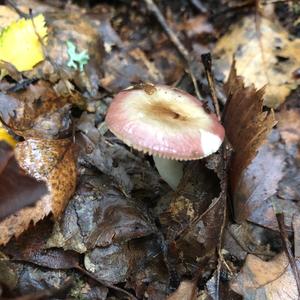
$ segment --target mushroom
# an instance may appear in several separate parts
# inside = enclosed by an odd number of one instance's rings
[[[153,85],[145,84],[137,87],[129,88],[118,93],[114,98],[108,110],[105,120],[110,131],[126,144],[135,149],[152,155],[157,169],[162,178],[175,190],[181,179],[183,172],[183,167],[180,161],[191,160],[196,160],[207,156],[217,151],[222,143],[224,136],[224,129],[215,115],[207,112],[200,101],[191,95],[183,91],[176,88],[163,85]]]

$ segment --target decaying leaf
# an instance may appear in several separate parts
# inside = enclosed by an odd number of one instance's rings
[[[182,281],[180,284],[180,285],[176,291],[169,296],[168,296],[166,300],[196,300],[196,283],[192,281]]]
[[[293,217],[293,222],[294,238],[294,248],[295,258],[299,259],[300,257],[300,216],[298,215]]]
[[[243,296],[245,300],[280,300],[284,299],[295,300],[299,299],[298,289],[297,288],[295,279],[291,268],[288,262],[287,256],[283,253],[273,259],[267,262],[253,255],[249,254],[246,259],[245,265],[243,266],[242,270],[231,283],[231,288],[236,292]],[[300,263],[297,259],[297,266],[299,269]]]
[[[44,16],[41,14],[29,20],[21,19],[13,23],[2,31],[0,35],[0,60],[10,63],[16,67],[18,71],[25,71],[30,70],[38,63],[44,60],[44,52],[40,40],[41,38],[46,45],[47,39],[47,28],[45,25],[45,21]]]
[[[98,30],[100,22],[99,17],[89,16],[83,12],[75,10],[71,13],[61,10],[56,10],[55,13],[48,12],[44,13],[48,28],[48,43],[46,46],[46,52],[50,59],[49,61],[46,60],[40,64],[32,71],[26,74],[31,78],[41,78],[55,82],[62,78],[74,82],[77,87],[82,90],[87,90],[91,95],[95,96],[98,90],[100,77],[102,77],[100,69],[103,53],[103,44],[100,36]],[[81,52],[85,50],[90,58],[88,62],[85,66],[83,72],[68,67],[69,58],[67,41],[72,42],[76,47],[77,52]]]
[[[32,177],[25,174],[23,170],[19,166],[14,156],[13,150],[0,140],[0,221],[22,208],[33,204],[37,201],[44,195],[47,193],[46,183],[38,181]],[[0,238],[1,240],[1,233]]]
[[[3,93],[0,93],[0,116],[4,123],[12,129],[17,134],[27,138],[31,137],[38,138],[64,138],[70,131],[71,120],[70,113],[71,105],[75,103],[78,104],[83,101],[79,93],[75,92],[64,95],[59,95],[49,82],[41,80],[34,84],[30,84],[27,88],[20,91]]]
[[[22,232],[26,230],[31,222],[35,223],[43,218],[52,212],[56,218],[60,215],[70,197],[74,192],[76,184],[76,165],[72,145],[69,140],[36,140],[31,139],[17,144],[15,151],[17,160],[21,167],[30,175],[37,179],[46,181],[49,193],[41,198],[34,207],[27,207],[19,211],[15,214],[3,220],[0,224],[0,244],[5,244],[8,240],[14,236],[19,236]]]
[[[290,40],[288,32],[273,20],[271,21],[262,17],[256,21],[254,16],[250,16],[244,18],[232,27],[230,32],[222,37],[217,43],[214,53],[217,58],[216,63],[217,70],[221,71],[226,78],[229,73],[233,57],[235,55],[236,62],[237,74],[243,76],[247,86],[254,84],[258,90],[266,86],[264,104],[270,107],[275,107],[284,102],[291,90],[296,88],[297,84],[297,80],[293,77],[293,73],[300,64],[300,59],[299,55],[300,49],[300,39]]]
[[[233,65],[228,80],[224,87],[228,98],[226,105],[224,116],[224,125],[227,137],[233,148],[234,152],[230,169],[230,176],[231,190],[234,193],[239,183],[242,173],[254,158],[259,147],[263,143],[271,129],[276,123],[274,115],[267,112],[263,112],[263,99],[264,89],[256,90],[253,85],[248,87],[244,86],[243,78],[238,76],[234,64]]]
[[[241,222],[245,220],[270,228],[274,230],[278,230],[277,220],[275,215],[274,206],[278,212],[284,213],[286,227],[291,228],[293,217],[300,214],[300,209],[298,204],[300,199],[300,193],[299,189],[300,183],[300,158],[298,145],[300,141],[300,109],[289,100],[287,100],[284,107],[276,115],[278,122],[277,127],[273,129],[266,142],[259,148],[256,156],[251,162],[243,173],[234,194],[235,217],[237,221]]]
[[[65,211],[64,215],[56,226],[52,236],[47,245],[53,247],[61,247],[67,250],[73,250],[82,253],[97,246],[100,247],[107,247],[116,242],[122,243],[132,239],[146,236],[152,234],[154,229],[145,212],[146,208],[142,203],[135,202],[134,199],[129,199],[116,190],[106,176],[97,176],[86,176],[82,177],[76,193],[69,203]]]

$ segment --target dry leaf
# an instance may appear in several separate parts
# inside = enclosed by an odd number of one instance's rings
[[[23,169],[30,175],[39,180],[46,180],[49,192],[37,202],[35,207],[28,207],[21,210],[15,214],[7,218],[0,223],[0,244],[5,244],[8,240],[14,236],[18,236],[27,229],[32,220],[34,224],[52,212],[55,217],[58,217],[64,209],[67,202],[75,190],[76,182],[76,164],[74,156],[72,144],[69,140],[36,140],[31,139],[17,144],[15,151],[18,162]]]
[[[228,98],[224,114],[224,124],[226,135],[234,150],[233,156],[230,169],[230,174],[231,190],[234,193],[238,185],[242,173],[254,158],[260,145],[263,143],[267,135],[276,123],[274,115],[262,111],[263,107],[263,96],[264,90],[256,90],[253,86],[245,87],[244,85],[243,78],[237,76],[234,63],[233,65],[228,80],[224,87]]]
[[[273,129],[266,142],[258,149],[256,157],[254,158],[243,173],[233,195],[234,197],[235,218],[239,222],[247,220],[273,230],[278,230],[278,223],[275,215],[274,204],[277,210],[284,214],[286,226],[291,229],[293,217],[300,214],[300,209],[299,205],[300,197],[300,153],[299,149],[300,135],[300,110],[297,103],[287,100],[281,111],[276,114],[278,121],[277,127]],[[295,98],[298,102],[297,94]]]
[[[216,63],[217,70],[222,72],[225,77],[229,74],[233,56],[235,56],[236,62],[237,74],[243,76],[247,86],[254,84],[258,90],[266,85],[264,104],[270,107],[275,107],[284,102],[291,90],[297,88],[297,82],[293,75],[293,73],[300,64],[300,39],[290,40],[288,32],[278,24],[262,17],[258,21],[258,28],[257,28],[254,16],[244,17],[243,20],[232,27],[230,32],[225,35],[217,42],[214,54],[217,58]]]
[[[234,291],[243,296],[245,300],[280,300],[284,299],[289,300],[299,300],[299,295],[294,276],[286,255],[283,253],[271,260],[267,262],[253,255],[249,254],[246,259],[245,265],[243,266],[242,270],[231,283],[231,287]],[[296,261],[299,270],[299,261]]]
[[[196,300],[196,286],[195,282],[191,281],[182,281],[176,291],[169,296],[168,296],[166,300]]]

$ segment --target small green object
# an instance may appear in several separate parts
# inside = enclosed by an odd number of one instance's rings
[[[84,71],[83,70],[84,65],[88,64],[89,56],[87,53],[87,50],[85,50],[79,53],[76,52],[76,46],[71,41],[67,41],[67,50],[69,57],[69,61],[67,62],[67,66],[76,69],[74,70],[78,70],[78,64],[80,72]]]

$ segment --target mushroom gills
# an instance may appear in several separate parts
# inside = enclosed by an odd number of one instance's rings
[[[183,175],[183,166],[182,162],[170,159],[163,158],[153,155],[153,159],[155,163],[155,165],[161,177],[165,182],[169,184],[170,187],[175,191]]]

